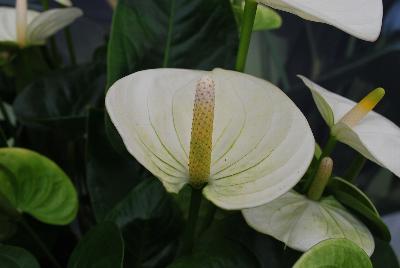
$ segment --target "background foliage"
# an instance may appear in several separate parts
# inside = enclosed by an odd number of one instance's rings
[[[30,66],[29,75],[21,76],[18,68],[22,68],[17,59],[12,66],[0,65],[0,101],[5,104],[0,123],[5,139],[12,138],[15,145],[37,151],[56,162],[71,178],[78,191],[80,207],[76,220],[70,226],[48,226],[26,215],[28,223],[43,239],[64,267],[122,267],[123,249],[125,267],[291,267],[300,254],[267,236],[257,233],[246,225],[240,213],[226,213],[219,211],[213,225],[201,234],[193,256],[176,259],[188,201],[187,195],[173,196],[166,194],[161,184],[122,149],[121,143],[105,114],[103,99],[108,86],[118,79],[132,72],[152,68],[166,67],[210,70],[215,67],[233,68],[238,42],[237,25],[228,0],[120,0],[111,23],[112,10],[101,0],[95,2],[82,0],[74,2],[84,10],[86,16],[71,27],[78,56],[78,65],[74,66],[68,59],[62,35],[57,35],[59,62],[51,62],[39,56],[39,48],[16,52],[12,56],[18,59],[22,53],[29,58]],[[294,16],[282,13],[283,23],[281,29],[254,33],[248,63],[247,72],[267,79],[280,86],[301,108],[318,134],[317,141],[322,142],[326,139],[327,129],[312,102],[311,96],[294,75],[302,73],[332,90],[353,99],[359,99],[376,86],[386,87],[387,96],[377,110],[400,126],[400,115],[398,108],[400,97],[398,69],[400,62],[400,0],[386,0],[385,4],[385,18],[382,36],[375,44],[357,40],[329,26],[306,22]],[[374,200],[381,215],[390,215],[388,224],[398,228],[392,231],[394,247],[400,249],[398,234],[400,203],[400,182],[390,173],[371,164],[366,166],[357,184]],[[4,252],[24,258],[16,258],[17,267],[22,267],[22,262],[34,257],[16,247],[23,247],[35,256],[43,267],[52,267],[47,256],[33,243],[27,230],[20,228],[15,234],[6,240],[7,246],[0,246],[0,266],[5,265]],[[391,247],[377,238],[377,248],[372,258],[374,267],[399,267]],[[337,175],[343,175],[347,163],[354,158],[354,153],[342,144],[336,152]],[[202,208],[200,225],[207,225],[206,207],[210,205],[205,202]],[[9,222],[0,218],[0,228]],[[114,256],[103,261],[101,255]],[[14,4],[2,0],[0,4]],[[30,267],[39,266],[33,262]],[[10,227],[10,233],[16,231]]]

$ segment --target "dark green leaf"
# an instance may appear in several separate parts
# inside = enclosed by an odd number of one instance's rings
[[[355,186],[344,180],[339,178],[333,178],[330,183],[328,188],[338,201],[339,201],[344,205],[352,210],[371,230],[375,235],[382,239],[386,241],[390,241],[391,239],[390,231],[388,229],[386,225],[382,220],[373,204],[364,193]]]
[[[14,208],[21,212],[25,212],[32,215],[39,220],[48,224],[63,225],[69,224],[76,216],[78,208],[78,203],[77,194],[73,185],[66,174],[51,160],[35,152],[26,149],[16,148],[2,148],[0,151],[0,164],[8,169],[13,174],[11,175],[0,171],[0,190]]]
[[[14,103],[14,109],[18,119],[25,124],[37,126],[46,126],[55,128],[61,130],[63,134],[82,134],[85,129],[87,110],[91,107],[95,107],[102,103],[104,95],[105,71],[104,63],[99,62],[92,63],[77,67],[64,69],[53,72],[41,79],[37,80],[25,88],[17,97]]]
[[[235,56],[237,51],[238,33],[229,0],[145,0],[120,0],[114,13],[108,53],[107,72],[107,89],[119,79],[129,74],[146,69],[166,67],[210,70],[216,67],[231,69],[234,65]],[[120,152],[125,152],[121,139],[109,119],[107,119],[107,131],[115,148]]]
[[[373,264],[374,267],[378,268],[382,267],[387,268],[400,268],[400,266],[398,258],[394,252],[392,248],[388,242],[380,240],[381,239],[375,239],[375,249],[373,255],[371,256],[371,260]]]
[[[133,158],[127,159],[116,153],[110,144],[105,133],[104,118],[104,112],[100,110],[91,110],[89,114],[88,121],[87,164],[86,168],[87,172],[87,183],[93,209],[97,221],[101,221],[112,208],[127,195],[130,190],[140,181],[139,169],[139,165]]]
[[[126,248],[126,254],[125,263],[127,267],[157,267],[164,267],[171,261],[175,254],[182,224],[179,210],[176,206],[171,196],[166,193],[161,183],[156,178],[147,178],[132,190],[123,201],[116,206],[107,217],[106,220],[114,221],[123,231]]]
[[[118,228],[114,223],[108,222],[104,222],[91,229],[82,239],[74,250],[71,256],[68,264],[68,268],[122,268],[124,255],[124,243],[120,232]]]
[[[365,193],[364,193],[354,185],[351,183],[341,178],[337,177],[333,177],[330,181],[328,186],[328,190],[330,190],[333,194],[343,192],[351,196],[352,196],[360,202],[371,210],[375,212],[375,214],[379,216],[379,214],[377,210],[372,202]]]
[[[40,268],[39,264],[33,255],[24,249],[18,247],[10,246],[0,245],[0,267],[3,268]]]
[[[354,243],[349,240],[345,239],[330,239],[319,243],[313,247],[302,256],[296,263],[292,268],[319,268],[323,267],[342,268],[358,267],[363,268],[371,268],[373,267],[369,258],[367,254],[360,248]]]
[[[245,247],[238,238],[240,235],[239,230],[243,222],[240,217],[233,215],[223,220],[219,221],[204,233],[198,236],[195,241],[195,246],[192,254],[187,256],[180,257],[172,264],[167,268],[184,268],[188,267],[195,268],[201,268],[205,267],[210,268],[240,267],[247,268],[258,268],[260,266],[254,254]]]

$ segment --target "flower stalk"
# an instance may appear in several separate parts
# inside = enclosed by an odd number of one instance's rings
[[[197,223],[201,204],[202,194],[202,189],[200,189],[192,188],[190,208],[189,209],[189,214],[186,228],[184,238],[183,246],[182,251],[182,255],[190,255],[193,249],[196,232]]]
[[[316,201],[320,200],[332,174],[333,166],[333,160],[329,157],[324,157],[320,162],[320,163],[317,170],[315,178],[312,183],[308,191],[307,195],[309,199]]]
[[[359,175],[366,162],[366,159],[362,154],[358,153],[357,155],[350,165],[345,174],[344,179],[345,179],[350,182],[353,182]]]
[[[240,37],[238,55],[237,53],[237,58],[235,70],[240,72],[244,71],[246,64],[247,57],[253,29],[258,3],[253,0],[246,0],[245,3],[244,12],[242,21]]]

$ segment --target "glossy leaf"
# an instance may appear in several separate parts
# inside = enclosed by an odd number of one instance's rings
[[[98,222],[102,221],[117,203],[118,204],[141,179],[139,171],[140,167],[134,159],[125,157],[116,153],[110,144],[105,133],[104,116],[104,111],[91,109],[89,113],[87,125],[88,140],[87,145],[87,163],[86,168],[88,189],[90,196],[92,206],[95,217]]]
[[[82,239],[74,250],[71,256],[68,264],[68,268],[123,268],[124,248],[124,243],[120,232],[117,226],[110,222],[104,222],[92,228]]]
[[[374,252],[374,240],[368,228],[337,201],[331,196],[323,198],[319,201],[313,201],[304,196],[294,192],[289,192],[271,202],[259,207],[243,210],[242,212],[248,224],[256,230],[262,233],[270,235],[281,241],[291,248],[301,251],[306,251],[323,240],[334,238],[346,238],[352,241],[361,247],[370,255]]]
[[[24,249],[17,247],[12,246],[0,245],[0,267],[5,268],[40,268],[39,264],[33,255]]]
[[[194,0],[190,1],[182,0],[119,0],[114,14],[108,50],[107,75],[107,89],[119,79],[127,75],[141,70],[165,67],[199,69],[209,70],[218,67],[230,69],[234,66],[238,43],[238,34],[229,0]],[[107,119],[107,132],[111,139],[113,146],[120,152],[126,152],[121,139],[111,122]]]
[[[328,190],[329,190],[335,195],[336,192],[342,192],[351,196],[358,200],[358,202],[360,202],[371,210],[379,217],[379,213],[372,202],[365,193],[363,193],[358,187],[353,184],[339,177],[332,177],[328,185]]]
[[[26,149],[16,148],[4,148],[0,150],[0,164],[8,168],[13,176],[7,176],[0,172],[0,190],[8,200],[18,211],[30,214],[39,220],[48,224],[63,225],[69,224],[76,216],[78,208],[78,203],[77,194],[73,185],[66,174],[53,162],[49,159],[35,152]]]
[[[400,265],[399,260],[394,251],[392,247],[388,242],[380,240],[381,239],[375,239],[376,245],[375,251],[371,257],[371,261],[372,261],[374,267],[378,268],[382,267],[387,268],[400,268]]]
[[[349,240],[345,239],[330,239],[322,242],[313,247],[300,258],[292,268],[315,268],[326,267],[339,268],[352,267],[373,268],[372,264],[367,254],[360,248],[354,243]]]
[[[34,125],[49,126],[63,131],[63,134],[76,135],[82,135],[85,129],[87,112],[89,108],[98,106],[102,101],[104,90],[105,74],[104,76],[105,66],[100,60],[96,62],[77,67],[64,69],[51,73],[29,85],[19,94],[14,103],[14,110],[19,120],[28,125]]]
[[[146,178],[138,185],[119,203],[115,207],[105,219],[114,222],[122,229],[126,248],[125,266],[131,267],[138,264],[142,267],[165,267],[173,258],[177,249],[179,236],[182,228],[182,222],[180,212],[170,195],[167,194],[159,181],[153,178]]]
[[[253,252],[247,248],[239,239],[241,227],[246,226],[240,218],[233,215],[221,220],[215,221],[214,225],[196,238],[195,242],[195,246],[191,255],[181,257],[176,259],[168,268],[184,268],[188,267],[193,268],[201,268],[205,267],[210,268],[223,268],[227,267],[248,268],[258,268],[260,265]]]
[[[333,178],[330,183],[328,188],[332,193],[335,197],[338,200],[344,205],[356,213],[371,230],[375,235],[382,239],[386,241],[390,241],[392,237],[388,228],[381,218],[378,212],[373,204],[364,193],[355,186],[348,182],[342,179],[338,178]]]

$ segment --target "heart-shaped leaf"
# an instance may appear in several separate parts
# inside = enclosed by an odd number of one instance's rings
[[[107,76],[107,89],[119,79],[127,75],[141,70],[164,67],[210,70],[216,67],[232,69],[237,51],[238,39],[238,34],[236,25],[229,0],[137,0],[120,0],[114,13],[113,22],[108,49]],[[107,119],[107,131],[115,148],[120,152],[127,152],[121,140],[111,122]]]
[[[108,222],[104,222],[91,229],[82,239],[74,250],[71,256],[68,264],[68,268],[122,268],[124,253],[124,243],[120,232],[118,228],[114,223]]]
[[[84,132],[86,124],[86,115],[89,108],[98,106],[102,101],[104,92],[105,74],[105,67],[103,62],[99,61],[92,63],[72,68],[67,68],[55,71],[42,78],[35,81],[25,88],[16,98],[13,105],[16,114],[19,120],[25,124],[32,126],[45,126],[61,130],[63,135],[69,134],[71,136],[80,135]]]
[[[309,268],[332,267],[343,268],[352,267],[373,268],[372,264],[367,254],[359,247],[354,243],[349,240],[345,239],[330,239],[322,242],[318,244],[313,247],[300,258],[292,268]]]
[[[329,190],[335,197],[338,200],[344,205],[349,208],[356,213],[371,230],[375,235],[382,239],[386,241],[390,241],[392,237],[388,228],[381,218],[377,210],[373,204],[369,199],[362,191],[352,184],[345,180],[337,177],[331,179],[328,188]]]
[[[102,221],[107,214],[111,211],[113,207],[121,201],[129,192],[132,188],[140,182],[140,167],[133,157],[127,158],[114,151],[109,142],[105,132],[104,115],[104,111],[92,109],[89,113],[87,127],[88,138],[87,147],[87,163],[86,167],[87,179],[87,183],[93,210],[95,217],[98,222]]]
[[[78,203],[77,194],[73,185],[66,174],[53,162],[49,159],[35,152],[26,149],[18,148],[2,148],[0,151],[0,164],[8,169],[12,174],[12,176],[0,171],[0,190],[10,203],[16,210],[30,214],[39,220],[45,223],[59,225],[65,225],[70,223],[76,216],[78,208]]]
[[[178,244],[179,235],[182,228],[182,222],[179,209],[178,209],[171,196],[166,193],[161,183],[156,178],[146,178],[129,193],[111,212],[106,218],[107,221],[113,221],[123,230],[123,234],[126,246],[126,254],[125,263],[128,268],[138,264],[142,267],[165,267],[174,257]]]
[[[40,268],[39,264],[33,255],[24,249],[17,247],[12,246],[0,245],[0,267],[5,268]]]

